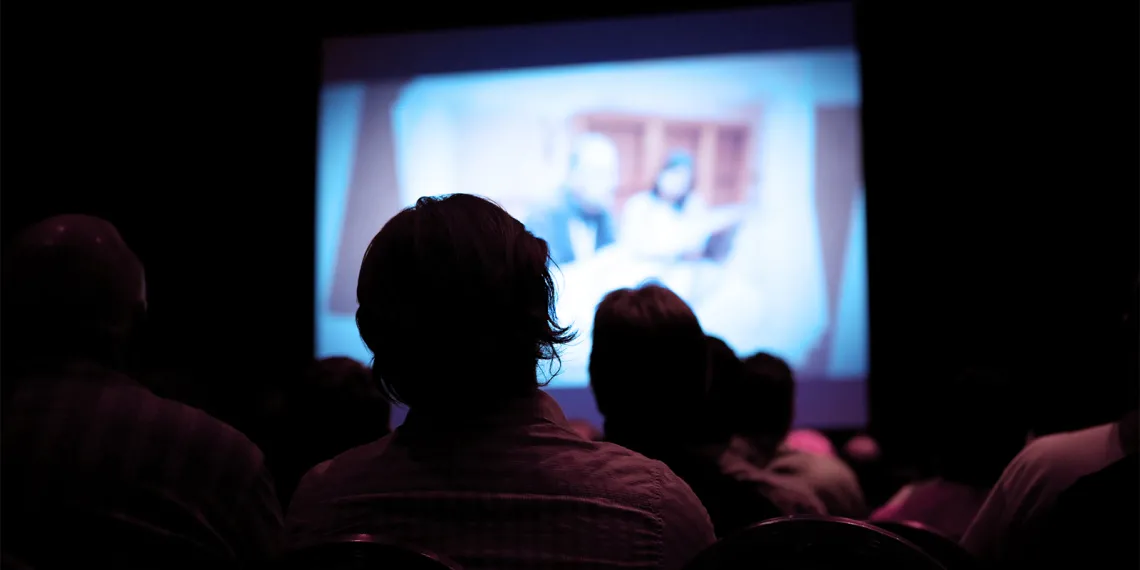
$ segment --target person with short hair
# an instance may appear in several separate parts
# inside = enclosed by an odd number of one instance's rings
[[[590,441],[575,430],[552,397],[540,390],[539,374],[557,370],[558,348],[571,340],[572,332],[558,324],[548,246],[496,204],[476,196],[460,194],[437,198],[423,198],[388,221],[372,241],[361,264],[356,320],[364,342],[374,354],[373,375],[388,399],[409,406],[407,420],[391,435],[349,451],[312,469],[303,479],[290,506],[286,525],[293,546],[314,544],[347,533],[366,533],[445,555],[467,568],[655,567],[677,570],[715,540],[707,513],[689,487],[661,463],[612,444]]]
[[[88,566],[175,568],[238,567],[258,564],[275,554],[281,538],[282,518],[274,487],[260,450],[241,433],[197,409],[159,397],[127,375],[128,359],[147,307],[143,266],[110,222],[89,216],[67,215],[46,219],[22,232],[7,253],[3,274],[4,351],[6,391],[2,434],[4,551],[36,568],[71,564],[80,556]]]
[[[736,419],[736,429],[729,455],[735,455],[764,470],[777,489],[804,490],[816,498],[828,515],[862,519],[869,513],[855,472],[835,454],[829,440],[820,433],[808,430],[793,431],[796,385],[794,372],[784,359],[768,353],[757,353],[743,360],[743,371],[737,383],[718,386],[716,391],[724,414]]]
[[[721,464],[731,436],[730,425],[719,422],[707,415],[709,398],[709,350],[704,332],[689,306],[671,290],[653,283],[634,289],[620,289],[607,294],[597,307],[589,365],[590,383],[604,421],[605,439],[662,461],[689,484],[707,508],[719,536],[725,536],[754,523],[786,514],[821,514],[823,510],[814,497],[793,491],[779,496],[785,502],[777,506],[772,483],[760,469],[747,464],[728,466]],[[679,420],[684,417],[695,417],[695,426]]]
[[[1129,496],[1135,496],[1135,457],[1140,451],[1140,370],[1140,277],[1133,282],[1122,307],[1120,329],[1115,336],[1116,347],[1110,351],[1119,364],[1109,386],[1120,402],[1105,402],[1106,411],[1116,407],[1125,408],[1116,420],[1074,431],[1056,433],[1033,439],[1010,462],[996,482],[960,541],[963,547],[988,565],[1007,567],[1028,567],[1045,562],[1079,560],[1094,567],[1126,567],[1136,554],[1134,529],[1129,542],[1118,543],[1124,525],[1136,529],[1137,508],[1135,502],[1127,503]],[[1095,549],[1089,550],[1084,542],[1057,545],[1054,539],[1061,529],[1072,528],[1072,522],[1053,520],[1053,513],[1058,511],[1081,517],[1085,529],[1063,537],[1067,540],[1100,534]],[[1091,505],[1076,510],[1071,503],[1075,499],[1081,501],[1125,502],[1128,507]],[[1122,520],[1106,515],[1124,515]]]
[[[932,382],[929,400],[913,402],[924,409],[923,420],[914,425],[914,429],[923,434],[923,450],[928,459],[919,479],[902,487],[887,503],[872,513],[872,520],[912,521],[924,524],[955,540],[960,540],[1005,467],[1024,446],[1028,430],[1023,415],[1019,413],[1017,395],[1006,378],[992,369],[970,368],[959,372],[947,382]]]
[[[281,409],[270,419],[275,426],[272,450],[267,450],[278,484],[278,496],[286,506],[302,476],[317,465],[355,447],[374,441],[390,433],[391,406],[378,389],[368,366],[349,357],[334,356],[316,360],[300,375],[299,382],[285,387],[280,396]]]

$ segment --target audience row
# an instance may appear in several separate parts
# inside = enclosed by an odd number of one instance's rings
[[[103,220],[77,215],[55,217],[27,229],[7,251],[4,268],[3,551],[33,567],[55,567],[81,552],[86,560],[122,566],[202,567],[207,564],[249,567],[293,550],[358,532],[437,552],[469,568],[649,567],[678,570],[720,539],[767,519],[793,515],[829,515],[857,519],[918,521],[934,528],[989,564],[1020,565],[1062,556],[1056,534],[1097,491],[1120,490],[1136,467],[1137,413],[1103,426],[1033,439],[1009,411],[1017,407],[1001,378],[986,372],[963,373],[948,389],[934,423],[955,427],[932,438],[938,459],[875,511],[865,498],[866,468],[878,455],[872,439],[856,438],[840,454],[792,435],[796,381],[787,362],[764,352],[741,360],[722,340],[706,335],[690,307],[669,289],[653,283],[608,293],[596,309],[589,366],[590,386],[605,422],[601,429],[570,420],[542,387],[539,369],[557,371],[559,350],[576,335],[558,322],[548,246],[491,201],[463,194],[420,200],[391,219],[373,239],[360,265],[356,323],[374,359],[370,367],[345,358],[324,359],[265,403],[266,436],[258,444],[202,410],[158,396],[130,375],[130,359],[146,309],[145,271],[113,226]],[[1136,298],[1125,320],[1124,354],[1136,360]],[[400,428],[388,428],[392,403],[410,409]],[[1123,547],[1117,538],[1101,550]]]

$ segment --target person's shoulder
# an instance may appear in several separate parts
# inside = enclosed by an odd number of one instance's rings
[[[664,463],[612,443],[598,442],[598,451],[609,460],[610,468],[609,473],[617,477],[614,481],[634,498],[638,506],[643,506],[667,525],[679,525],[697,529],[706,527],[710,533],[712,527],[705,507],[688,483]],[[608,474],[603,471],[596,474],[605,478]]]
[[[324,461],[309,469],[302,477],[293,496],[291,505],[295,506],[302,505],[345,490],[351,490],[349,486],[343,485],[344,481],[358,478],[363,474],[382,478],[386,473],[375,472],[378,467],[383,468],[386,462],[376,460],[389,446],[394,437],[393,432],[378,440],[344,451],[332,458]]]
[[[591,447],[583,456],[583,462],[579,467],[593,483],[607,487],[641,506],[656,508],[655,503],[687,503],[696,498],[687,483],[674,473],[666,464],[616,444],[607,442],[591,442]]]
[[[151,404],[160,410],[152,415],[158,421],[166,425],[168,431],[179,434],[177,437],[187,438],[191,450],[197,449],[207,455],[216,455],[223,448],[231,454],[246,454],[259,465],[264,459],[261,450],[246,434],[224,421],[202,409],[174,400],[165,398],[148,392],[149,396],[142,397],[152,399]]]
[[[581,468],[599,478],[611,478],[636,484],[648,483],[656,478],[660,478],[662,470],[667,469],[663,463],[646,457],[629,449],[613,443],[601,441],[591,441],[588,448],[582,455],[582,463]]]
[[[1016,502],[1018,497],[1036,497],[1037,502],[1047,502],[1082,476],[1099,468],[1096,455],[1108,447],[1108,439],[1111,435],[1111,426],[1096,426],[1091,428],[1042,436],[1030,442],[1011,461],[995,486],[993,493],[1003,495]]]
[[[350,476],[358,474],[362,471],[369,471],[385,465],[386,461],[376,461],[382,457],[394,439],[397,432],[392,432],[379,439],[346,450],[312,468],[306,475],[322,481],[330,481],[342,476]]]
[[[1076,467],[1077,460],[1091,451],[1105,449],[1109,444],[1113,433],[1111,424],[1104,424],[1080,430],[1047,435],[1035,439],[1028,443],[1016,457],[1011,461],[1010,466],[1026,471],[1041,471],[1064,470],[1070,466]]]

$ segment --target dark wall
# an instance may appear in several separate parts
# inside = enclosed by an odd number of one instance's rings
[[[932,373],[969,360],[997,363],[1021,373],[1051,397],[1033,399],[1055,406],[1108,379],[1104,334],[1115,316],[1110,289],[1135,272],[1138,259],[1135,14],[1087,15],[1062,5],[1021,13],[924,4],[898,10],[897,3],[868,3],[859,8],[866,88],[864,110],[872,299],[873,421],[883,430],[906,420]],[[203,384],[243,394],[253,385],[275,382],[311,356],[312,244],[318,37],[323,32],[380,32],[474,24],[508,23],[667,10],[621,3],[590,11],[536,4],[505,15],[465,7],[362,13],[172,13],[145,18],[95,9],[9,13],[3,76],[5,113],[0,224],[6,238],[18,226],[53,212],[78,211],[102,214],[118,224],[149,267],[155,361],[196,366]]]

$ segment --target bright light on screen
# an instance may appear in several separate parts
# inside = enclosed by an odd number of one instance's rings
[[[490,197],[549,243],[558,265],[558,317],[579,330],[579,340],[563,352],[561,370],[548,386],[572,416],[597,420],[588,391],[587,367],[594,307],[608,291],[654,280],[669,286],[692,306],[706,332],[724,339],[742,357],[762,350],[782,356],[795,368],[800,384],[797,414],[800,425],[849,426],[865,422],[863,383],[868,373],[866,238],[859,120],[860,98],[858,55],[850,44],[458,73],[416,73],[399,80],[381,76],[326,81],[321,92],[317,231],[316,348],[318,356],[347,355],[368,363],[371,357],[354,324],[356,274],[365,245],[392,215],[424,196],[464,192]],[[460,371],[479,381],[479,371]]]

